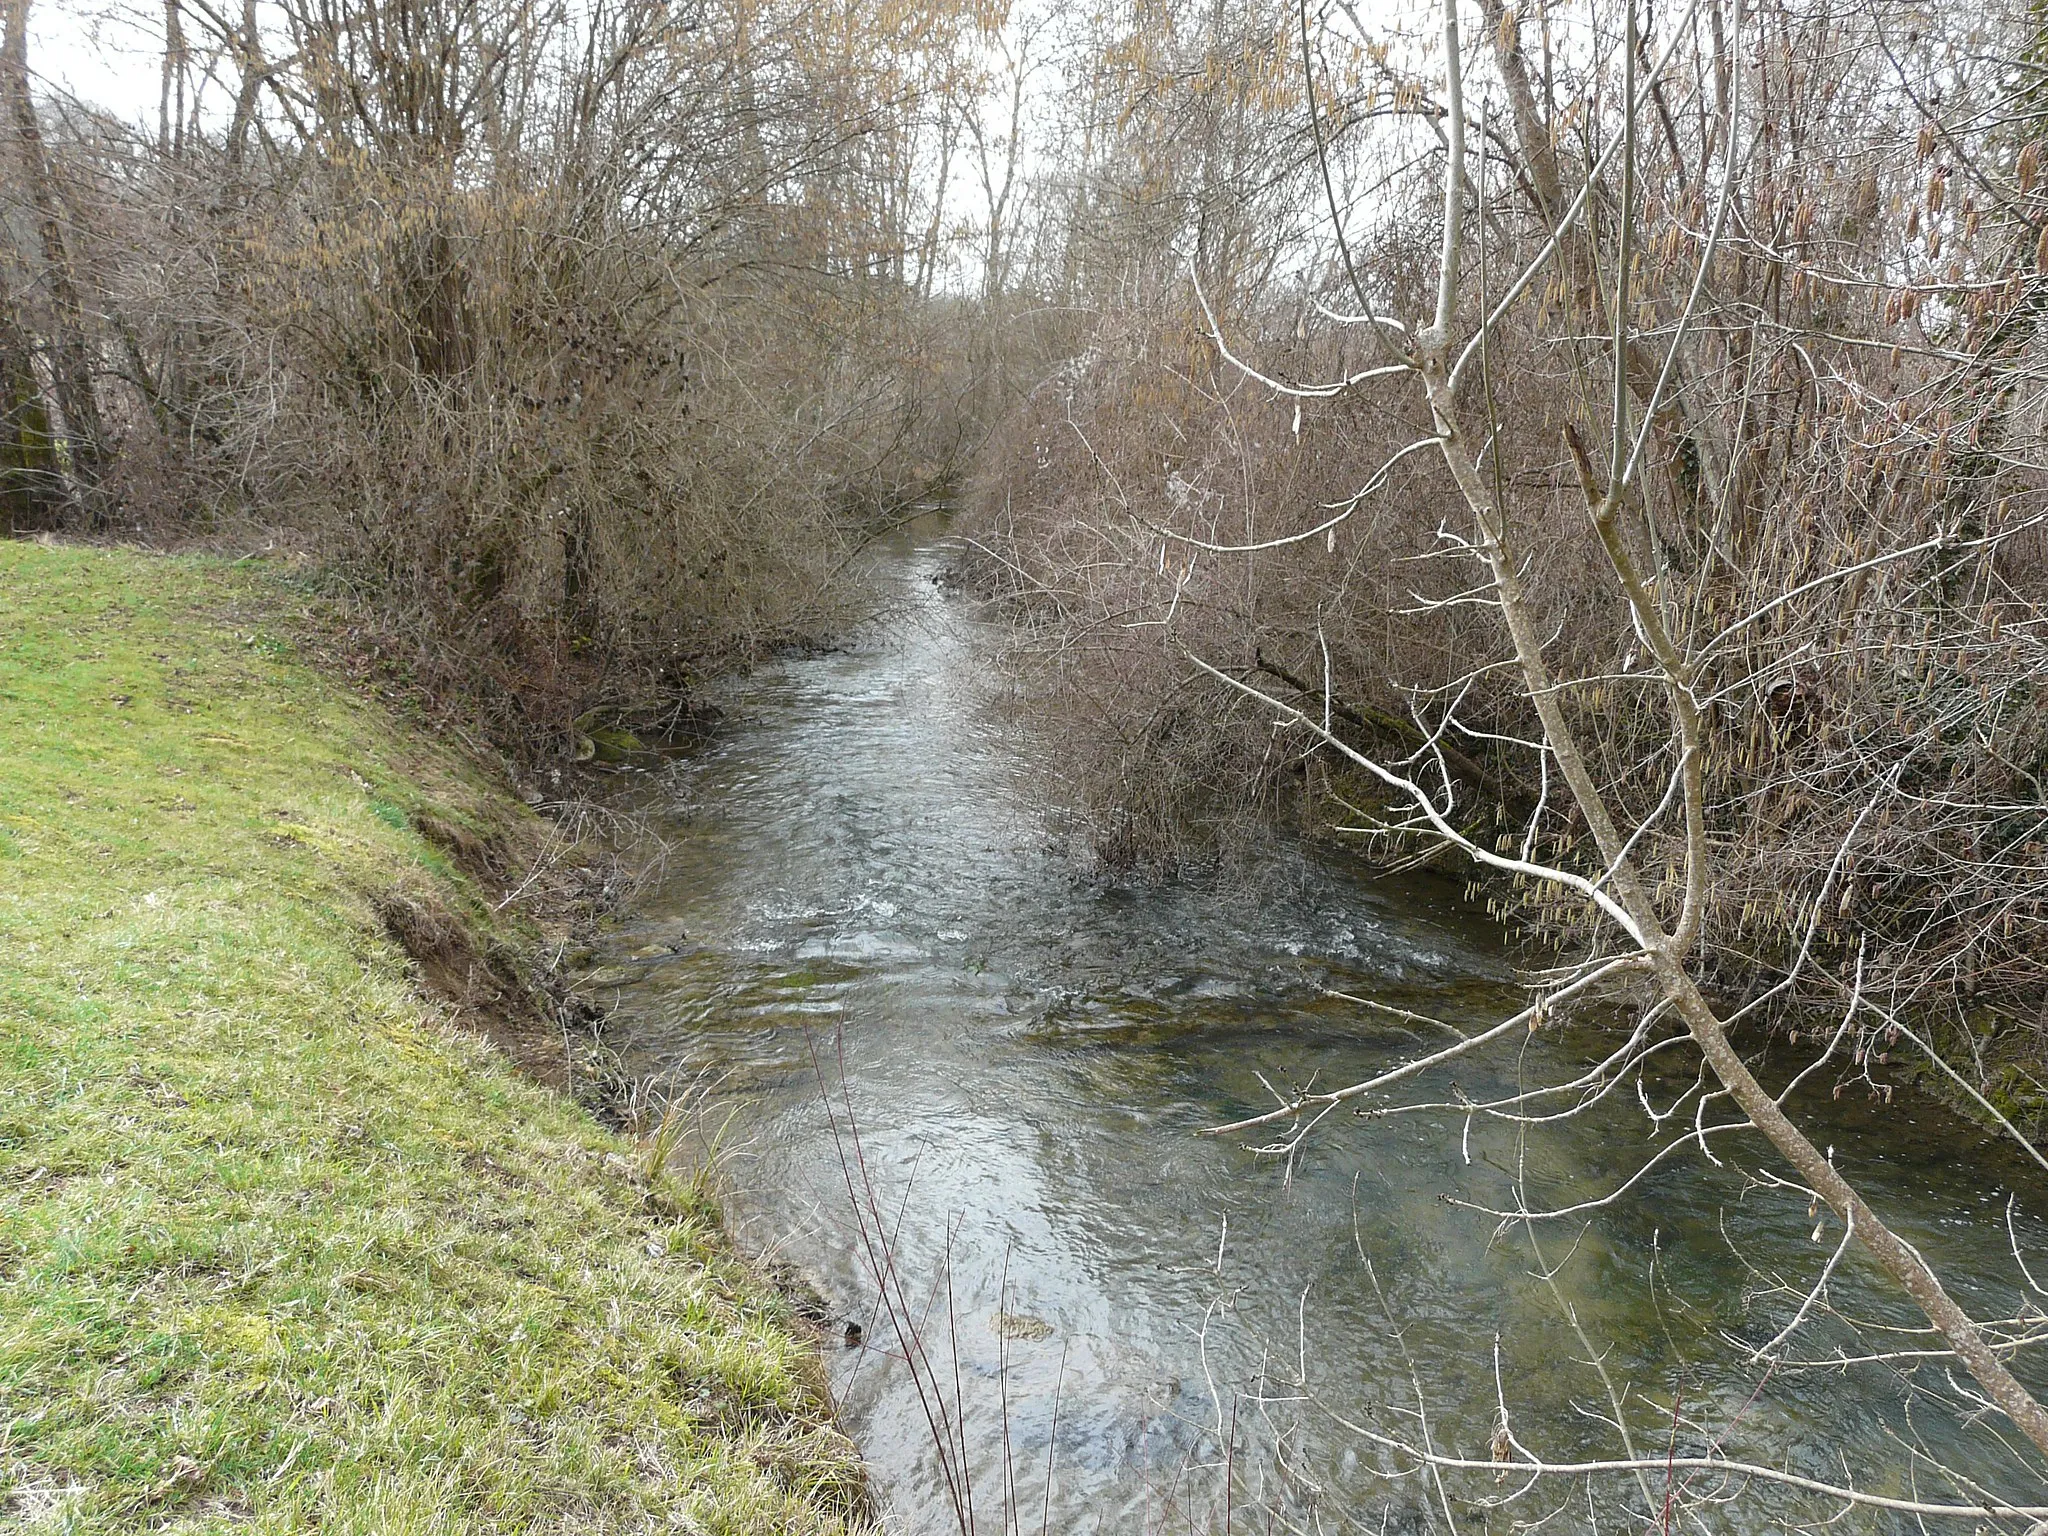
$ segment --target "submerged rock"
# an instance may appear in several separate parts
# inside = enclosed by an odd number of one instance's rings
[[[998,1337],[1015,1340],[1036,1341],[1049,1337],[1054,1331],[1052,1325],[1043,1319],[1028,1314],[999,1311],[992,1316],[992,1326]]]

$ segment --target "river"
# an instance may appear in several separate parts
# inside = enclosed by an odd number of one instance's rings
[[[1502,939],[1442,881],[1377,879],[1336,852],[1280,846],[1250,879],[1144,885],[1094,870],[1053,812],[1055,771],[997,670],[973,603],[947,588],[947,537],[936,519],[878,547],[878,573],[896,599],[858,645],[766,666],[729,688],[724,726],[641,795],[669,849],[661,878],[607,940],[595,983],[618,1010],[613,1039],[632,1071],[716,1084],[720,1185],[738,1244],[802,1274],[833,1313],[827,1365],[893,1531],[1049,1531],[1508,1530],[1552,1512],[1554,1531],[1658,1527],[1668,1498],[1679,1529],[1762,1532],[1842,1513],[1834,1530],[1915,1530],[1910,1518],[1775,1485],[1679,1474],[1549,1483],[1503,1509],[1494,1473],[1406,1474],[1361,1429],[1487,1459],[1504,1401],[1518,1441],[1554,1459],[1622,1456],[1615,1400],[1639,1457],[1717,1451],[1902,1498],[1974,1498],[1926,1459],[1945,1460],[2005,1498],[2048,1499],[1990,1429],[1968,1423],[1937,1364],[1798,1365],[1871,1346],[1818,1307],[1774,1370],[1744,1354],[1780,1331],[1837,1246],[1840,1227],[1744,1171],[1776,1167],[1751,1135],[1721,1138],[1719,1167],[1689,1153],[1663,1162],[1616,1205],[1530,1234],[1454,1202],[1503,1207],[1518,1167],[1532,1198],[1563,1205],[1612,1190],[1692,1116],[1650,1120],[1695,1081],[1682,1052],[1586,1117],[1528,1129],[1449,1112],[1328,1118],[1290,1162],[1197,1131],[1272,1104],[1267,1087],[1355,1082],[1449,1037],[1332,994],[1349,993],[1467,1029],[1521,1006]],[[2048,1180],[1978,1130],[1903,1094],[1893,1104],[1828,1079],[1799,1112],[1980,1317],[2012,1317],[2034,1303],[2013,1261],[2013,1237],[2048,1278]],[[1408,1101],[1496,1095],[1514,1081],[1569,1076],[1604,1046],[1584,1028],[1540,1033],[1416,1086]],[[1920,1321],[1853,1251],[1828,1291],[1836,1312],[1905,1327]]]

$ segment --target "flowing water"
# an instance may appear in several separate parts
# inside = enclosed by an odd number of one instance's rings
[[[828,1365],[894,1531],[1021,1531],[1508,1529],[1558,1508],[1552,1529],[1622,1528],[1609,1512],[1739,1491],[1712,1476],[1555,1484],[1492,1513],[1481,1502],[1514,1491],[1489,1472],[1376,1477],[1401,1466],[1360,1429],[1486,1459],[1504,1401],[1518,1441],[1554,1459],[1620,1456],[1610,1385],[1642,1456],[1719,1451],[1894,1495],[1960,1496],[1920,1455],[1942,1457],[2006,1498],[2048,1498],[1990,1431],[1960,1424],[1938,1366],[1763,1370],[1741,1352],[1776,1335],[1836,1248],[1840,1227],[1751,1173],[1776,1167],[1748,1135],[1719,1139],[1720,1167],[1691,1152],[1660,1164],[1613,1206],[1528,1233],[1461,1205],[1506,1206],[1518,1171],[1531,1200],[1564,1205],[1611,1191],[1693,1115],[1694,1098],[1661,1130],[1651,1119],[1695,1080],[1682,1052],[1586,1117],[1527,1130],[1447,1111],[1326,1119],[1292,1161],[1197,1131],[1272,1104],[1271,1088],[1356,1081],[1449,1039],[1436,1027],[1330,995],[1343,992],[1468,1029],[1521,1005],[1498,935],[1441,883],[1379,879],[1326,852],[1278,849],[1252,882],[1152,886],[1103,877],[1070,847],[1048,810],[1054,769],[991,665],[992,637],[942,579],[950,555],[937,522],[898,537],[877,559],[900,598],[859,646],[769,666],[734,688],[718,735],[659,780],[647,797],[671,849],[664,878],[609,942],[594,981],[622,1011],[617,1044],[635,1072],[716,1076],[729,1219],[742,1246],[799,1270],[831,1311]],[[2029,1304],[2006,1221],[2048,1278],[2048,1181],[1985,1136],[1904,1095],[1891,1105],[1831,1076],[1800,1110],[1979,1316],[2012,1317]],[[1494,1097],[1514,1083],[1569,1077],[1606,1048],[1592,1034],[1545,1030],[1412,1086],[1404,1101]],[[1692,1530],[1763,1530],[1840,1512],[1829,1500],[1758,1483],[1686,1518]],[[1853,1252],[1829,1290],[1839,1311],[1902,1325],[1918,1321]],[[1794,1361],[1870,1350],[1819,1308],[1793,1340]],[[1911,1529],[1902,1516],[1859,1507],[1837,1530]]]

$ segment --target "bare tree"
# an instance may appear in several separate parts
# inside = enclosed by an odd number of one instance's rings
[[[1819,1082],[1891,1099],[1886,1058],[1901,1056],[2033,1158],[2044,973],[2037,928],[2048,815],[2035,694],[2043,668],[2041,250],[2035,20],[2012,7],[1941,23],[1880,1],[1791,9],[1700,3],[1441,7],[1423,32],[1339,4],[1282,6],[1295,88],[1268,99],[1306,131],[1300,160],[1268,151],[1282,192],[1322,211],[1322,238],[1303,245],[1274,223],[1240,286],[1222,281],[1192,215],[1172,226],[1187,286],[1107,314],[1092,349],[1039,388],[982,484],[975,523],[983,577],[1031,626],[1020,649],[1066,707],[1106,855],[1127,858],[1254,813],[1295,812],[1395,863],[1465,859],[1480,893],[1536,944],[1528,1009],[1350,1086],[1302,1088],[1226,1131],[1279,1128],[1263,1150],[1289,1157],[1335,1112],[1458,1114],[1536,1130],[1641,1085],[1649,1065],[1689,1051],[1702,1073],[1682,1124],[1654,1110],[1655,1154],[1606,1198],[1551,1209],[1525,1191],[1492,1217],[1531,1234],[1603,1211],[1675,1161],[1762,1139],[1745,1176],[1827,1212],[1843,1245],[1816,1278],[1785,1295],[1785,1334],[1754,1357],[1767,1380],[1859,1250],[1928,1320],[1907,1351],[1874,1339],[1865,1356],[1953,1365],[1952,1414],[1983,1416],[2038,1476],[2048,1418],[2011,1363],[2040,1342],[2018,1237],[2012,1315],[1974,1317],[1797,1116],[1797,1093]],[[1495,1102],[1404,1096],[1457,1061],[1570,1015],[1624,1021],[1583,1071]],[[1956,1500],[1897,1499],[1896,1513],[2022,1518],[1951,1465]],[[1626,1443],[1604,1467],[1569,1474],[1633,1483],[1635,1514],[1663,1519],[1638,1476],[1654,1457]],[[1368,1426],[1409,1470],[1452,1467],[1425,1436]],[[1546,1482],[1565,1470],[1509,1437],[1486,1466]],[[1840,1480],[1808,1492],[1882,1503]],[[1724,1467],[1717,1498],[1759,1477]]]
[[[73,500],[95,487],[94,517],[171,535],[284,534],[345,579],[394,675],[479,713],[522,753],[589,747],[588,717],[655,723],[706,673],[769,644],[838,622],[863,601],[847,557],[869,530],[950,470],[964,440],[912,259],[935,267],[936,157],[916,129],[949,91],[973,13],[946,0],[903,8],[852,0],[828,12],[752,0],[550,8],[483,0],[334,5],[318,0],[179,1],[133,19],[161,31],[165,65],[155,123],[126,125],[39,90],[26,67],[23,5],[13,6],[1,64],[20,222],[9,229],[0,366],[11,383],[4,466],[15,525],[50,526],[52,485]]]
[[[48,365],[62,431],[63,456],[73,497],[89,506],[89,517],[97,524],[104,514],[94,501],[104,446],[88,321],[66,230],[67,221],[31,91],[27,46],[29,0],[10,0],[0,47],[0,88],[5,91],[17,172],[34,216],[38,247],[37,280],[47,291],[53,321]],[[24,373],[16,366],[15,413],[27,412],[16,438],[24,443],[44,432]],[[19,473],[34,476],[24,460]]]
[[[1455,781],[1439,743],[1465,735],[1457,700],[1479,677],[1468,673],[1442,699],[1422,747],[1399,763],[1357,749],[1314,715],[1191,653],[1195,665],[1321,741],[1383,785],[1389,807],[1381,826],[1447,844],[1481,867],[1584,904],[1599,922],[1585,958],[1544,978],[1529,1009],[1486,1031],[1360,1084],[1295,1096],[1274,1110],[1220,1129],[1235,1132],[1284,1122],[1295,1127],[1283,1151],[1328,1111],[1537,1025],[1547,1013],[1638,978],[1653,997],[1644,1020],[1676,1020],[1713,1075],[1694,1134],[1665,1146],[1658,1159],[1730,1128],[1705,1117],[1723,1099],[1784,1158],[1792,1184],[1835,1213],[1850,1238],[1915,1302],[1982,1395],[2042,1456],[2048,1456],[2048,1412],[2008,1366],[2013,1324],[1985,1327],[1963,1310],[1923,1254],[1902,1239],[1785,1109],[1791,1087],[1766,1090],[1729,1036],[1729,1016],[1710,999],[1712,966],[1701,958],[1703,921],[1720,877],[1708,778],[1717,709],[1728,698],[1730,642],[1802,596],[1941,550],[1953,560],[2017,536],[2014,524],[1940,527],[1929,540],[1833,567],[1702,633],[1697,606],[1659,540],[1640,485],[1654,431],[1692,432],[1692,412],[1681,407],[1692,355],[1688,335],[1722,264],[1743,116],[1736,68],[1708,136],[1722,164],[1710,219],[1695,231],[1692,279],[1675,292],[1640,292],[1638,242],[1646,237],[1638,166],[1657,121],[1664,71],[1692,16],[1677,17],[1661,55],[1645,49],[1638,6],[1627,4],[1609,62],[1620,79],[1616,126],[1568,203],[1546,152],[1515,162],[1547,235],[1532,258],[1488,271],[1488,170],[1476,167],[1467,135],[1497,127],[1468,97],[1467,53],[1457,0],[1442,7],[1441,237],[1434,304],[1420,318],[1392,319],[1360,282],[1354,323],[1380,340],[1388,362],[1369,373],[1410,379],[1428,401],[1429,437],[1468,518],[1465,532],[1439,531],[1445,548],[1480,567],[1481,583],[1457,601],[1487,605],[1504,632],[1520,692],[1541,733],[1524,745],[1544,792],[1519,839],[1485,842],[1462,826]],[[1606,560],[1609,600],[1621,605],[1641,655],[1620,680],[1660,700],[1663,734],[1638,761],[1604,761],[1588,748],[1565,697],[1597,679],[1556,672],[1537,597],[1547,554],[1503,477],[1492,356],[1510,314],[1536,288],[1577,267],[1599,290],[1570,307],[1609,319],[1607,335],[1584,350],[1605,357],[1611,381],[1596,449],[1572,419],[1561,427],[1587,521]],[[1848,795],[1861,804],[1831,864],[1814,871],[1798,905],[1814,916],[1836,901],[1863,826],[1898,809],[1906,759],[1870,761]],[[1543,143],[1506,15],[1490,17],[1518,141]],[[1905,1027],[1862,994],[1859,963],[1840,1023],[1792,1087],[1873,1026]],[[1543,820],[1553,784],[1590,843],[1577,857],[1546,857]],[[1641,1052],[1667,1043],[1643,1026],[1591,1076],[1541,1094],[1584,1092],[1626,1075]],[[1496,1470],[1535,1474],[1563,1471],[1511,1441]],[[1713,18],[1738,53],[1751,22],[1739,7]],[[1774,990],[1800,985],[1809,941]],[[1661,880],[1644,866],[1646,854],[1673,865]],[[1487,1108],[1525,1114],[1531,1097]],[[1524,1222],[1560,1212],[1506,1212]]]

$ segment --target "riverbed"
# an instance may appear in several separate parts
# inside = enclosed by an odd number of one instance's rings
[[[709,1089],[704,1131],[736,1241],[799,1274],[825,1300],[832,1382],[893,1531],[1507,1530],[1555,1511],[1550,1529],[1654,1528],[1667,1502],[1685,1529],[1763,1532],[1840,1513],[1837,1502],[1785,1485],[1656,1472],[1545,1484],[1503,1509],[1485,1505],[1516,1490],[1488,1471],[1428,1475],[1373,1435],[1487,1461],[1505,1413],[1516,1442],[1555,1460],[1718,1453],[1904,1499],[1979,1498],[1935,1468],[1947,1461],[2002,1497],[2048,1502],[2020,1460],[1960,1409],[1938,1363],[1823,1364],[1870,1341],[1818,1306],[1774,1367],[1750,1357],[1787,1323],[1842,1237],[1836,1223],[1757,1175],[1778,1165],[1745,1133],[1663,1161],[1614,1204],[1532,1230],[1472,1209],[1593,1200],[1627,1181],[1693,1114],[1655,1120],[1696,1083],[1698,1062],[1683,1049],[1584,1117],[1527,1127],[1446,1110],[1329,1116],[1292,1158],[1255,1155],[1251,1137],[1198,1135],[1299,1088],[1358,1081],[1523,1005],[1511,953],[1450,878],[1380,879],[1340,851],[1282,844],[1240,877],[1157,884],[1105,875],[1058,812],[1058,767],[992,657],[999,637],[945,579],[953,555],[937,518],[877,547],[887,613],[848,649],[773,663],[730,687],[722,726],[641,795],[667,850],[662,875],[608,941],[599,977],[628,1069]],[[1828,1078],[1797,1100],[1802,1116],[1980,1317],[2009,1318],[2038,1303],[2014,1262],[2015,1243],[2048,1278],[2048,1180],[2001,1144],[1926,1102]],[[1523,1082],[1568,1078],[1612,1044],[1595,1022],[1534,1033],[1373,1105],[1492,1098]],[[1920,1320],[1853,1251],[1827,1293],[1836,1311],[1902,1328]],[[1916,1529],[1908,1516],[1860,1506],[1836,1530]]]

